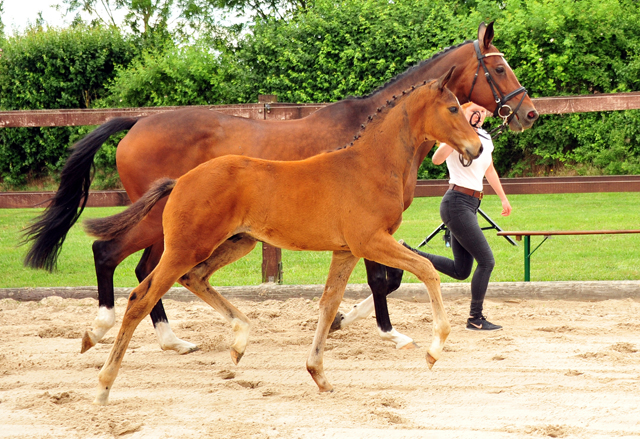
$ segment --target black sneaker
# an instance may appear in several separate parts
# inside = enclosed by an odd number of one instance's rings
[[[479,317],[475,318],[470,318],[467,320],[466,329],[474,331],[490,331],[501,330],[503,326],[496,325],[487,321],[484,316],[480,315]]]

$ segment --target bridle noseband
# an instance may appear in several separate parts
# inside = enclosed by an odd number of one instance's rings
[[[471,102],[471,96],[481,67],[483,68],[485,76],[494,97],[495,102],[497,106],[492,116],[502,118],[503,123],[487,134],[491,135],[497,131],[496,137],[506,128],[519,109],[527,94],[526,88],[522,86],[508,94],[504,95],[491,75],[485,63],[484,58],[491,56],[504,56],[504,53],[494,52],[482,54],[480,50],[479,41],[475,40],[473,43],[477,57],[478,65],[471,87],[467,101]],[[522,92],[522,97],[514,110],[506,103]],[[507,109],[506,113],[502,110]]]

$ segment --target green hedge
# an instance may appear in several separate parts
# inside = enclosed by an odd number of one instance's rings
[[[33,29],[26,33],[3,42],[3,53],[0,59],[0,108],[5,110],[87,108],[106,95],[105,82],[114,75],[115,66],[128,64],[138,53],[138,49],[116,30],[99,28],[74,27],[67,29]],[[0,130],[0,175],[5,186],[19,186],[29,179],[57,172],[66,159],[68,146],[73,138],[77,137],[78,128],[68,127],[50,128],[16,128]]]

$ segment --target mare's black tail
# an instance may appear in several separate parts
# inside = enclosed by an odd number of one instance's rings
[[[114,118],[100,126],[76,143],[62,171],[60,185],[49,206],[24,230],[22,244],[34,241],[24,260],[25,267],[42,268],[52,271],[55,267],[60,250],[68,232],[78,219],[87,203],[92,176],[93,160],[95,155],[102,145],[111,135],[130,128],[141,118]]]

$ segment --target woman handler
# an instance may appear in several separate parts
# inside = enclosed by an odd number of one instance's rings
[[[481,155],[468,166],[464,167],[459,153],[446,144],[441,144],[433,156],[432,161],[436,166],[446,161],[450,176],[449,189],[443,197],[440,207],[440,214],[443,222],[451,233],[451,246],[454,259],[422,252],[403,244],[417,253],[429,259],[437,270],[455,279],[462,280],[468,278],[471,272],[474,258],[478,263],[471,281],[471,299],[470,314],[465,327],[470,330],[489,331],[503,328],[488,321],[483,314],[483,304],[489,281],[495,262],[491,249],[478,223],[477,214],[483,195],[483,177],[486,177],[489,183],[502,202],[502,216],[510,215],[512,208],[505,194],[493,164],[492,155],[494,147],[490,137],[481,127],[486,116],[486,109],[474,103],[468,103],[462,106],[466,116],[479,134],[483,148]]]

